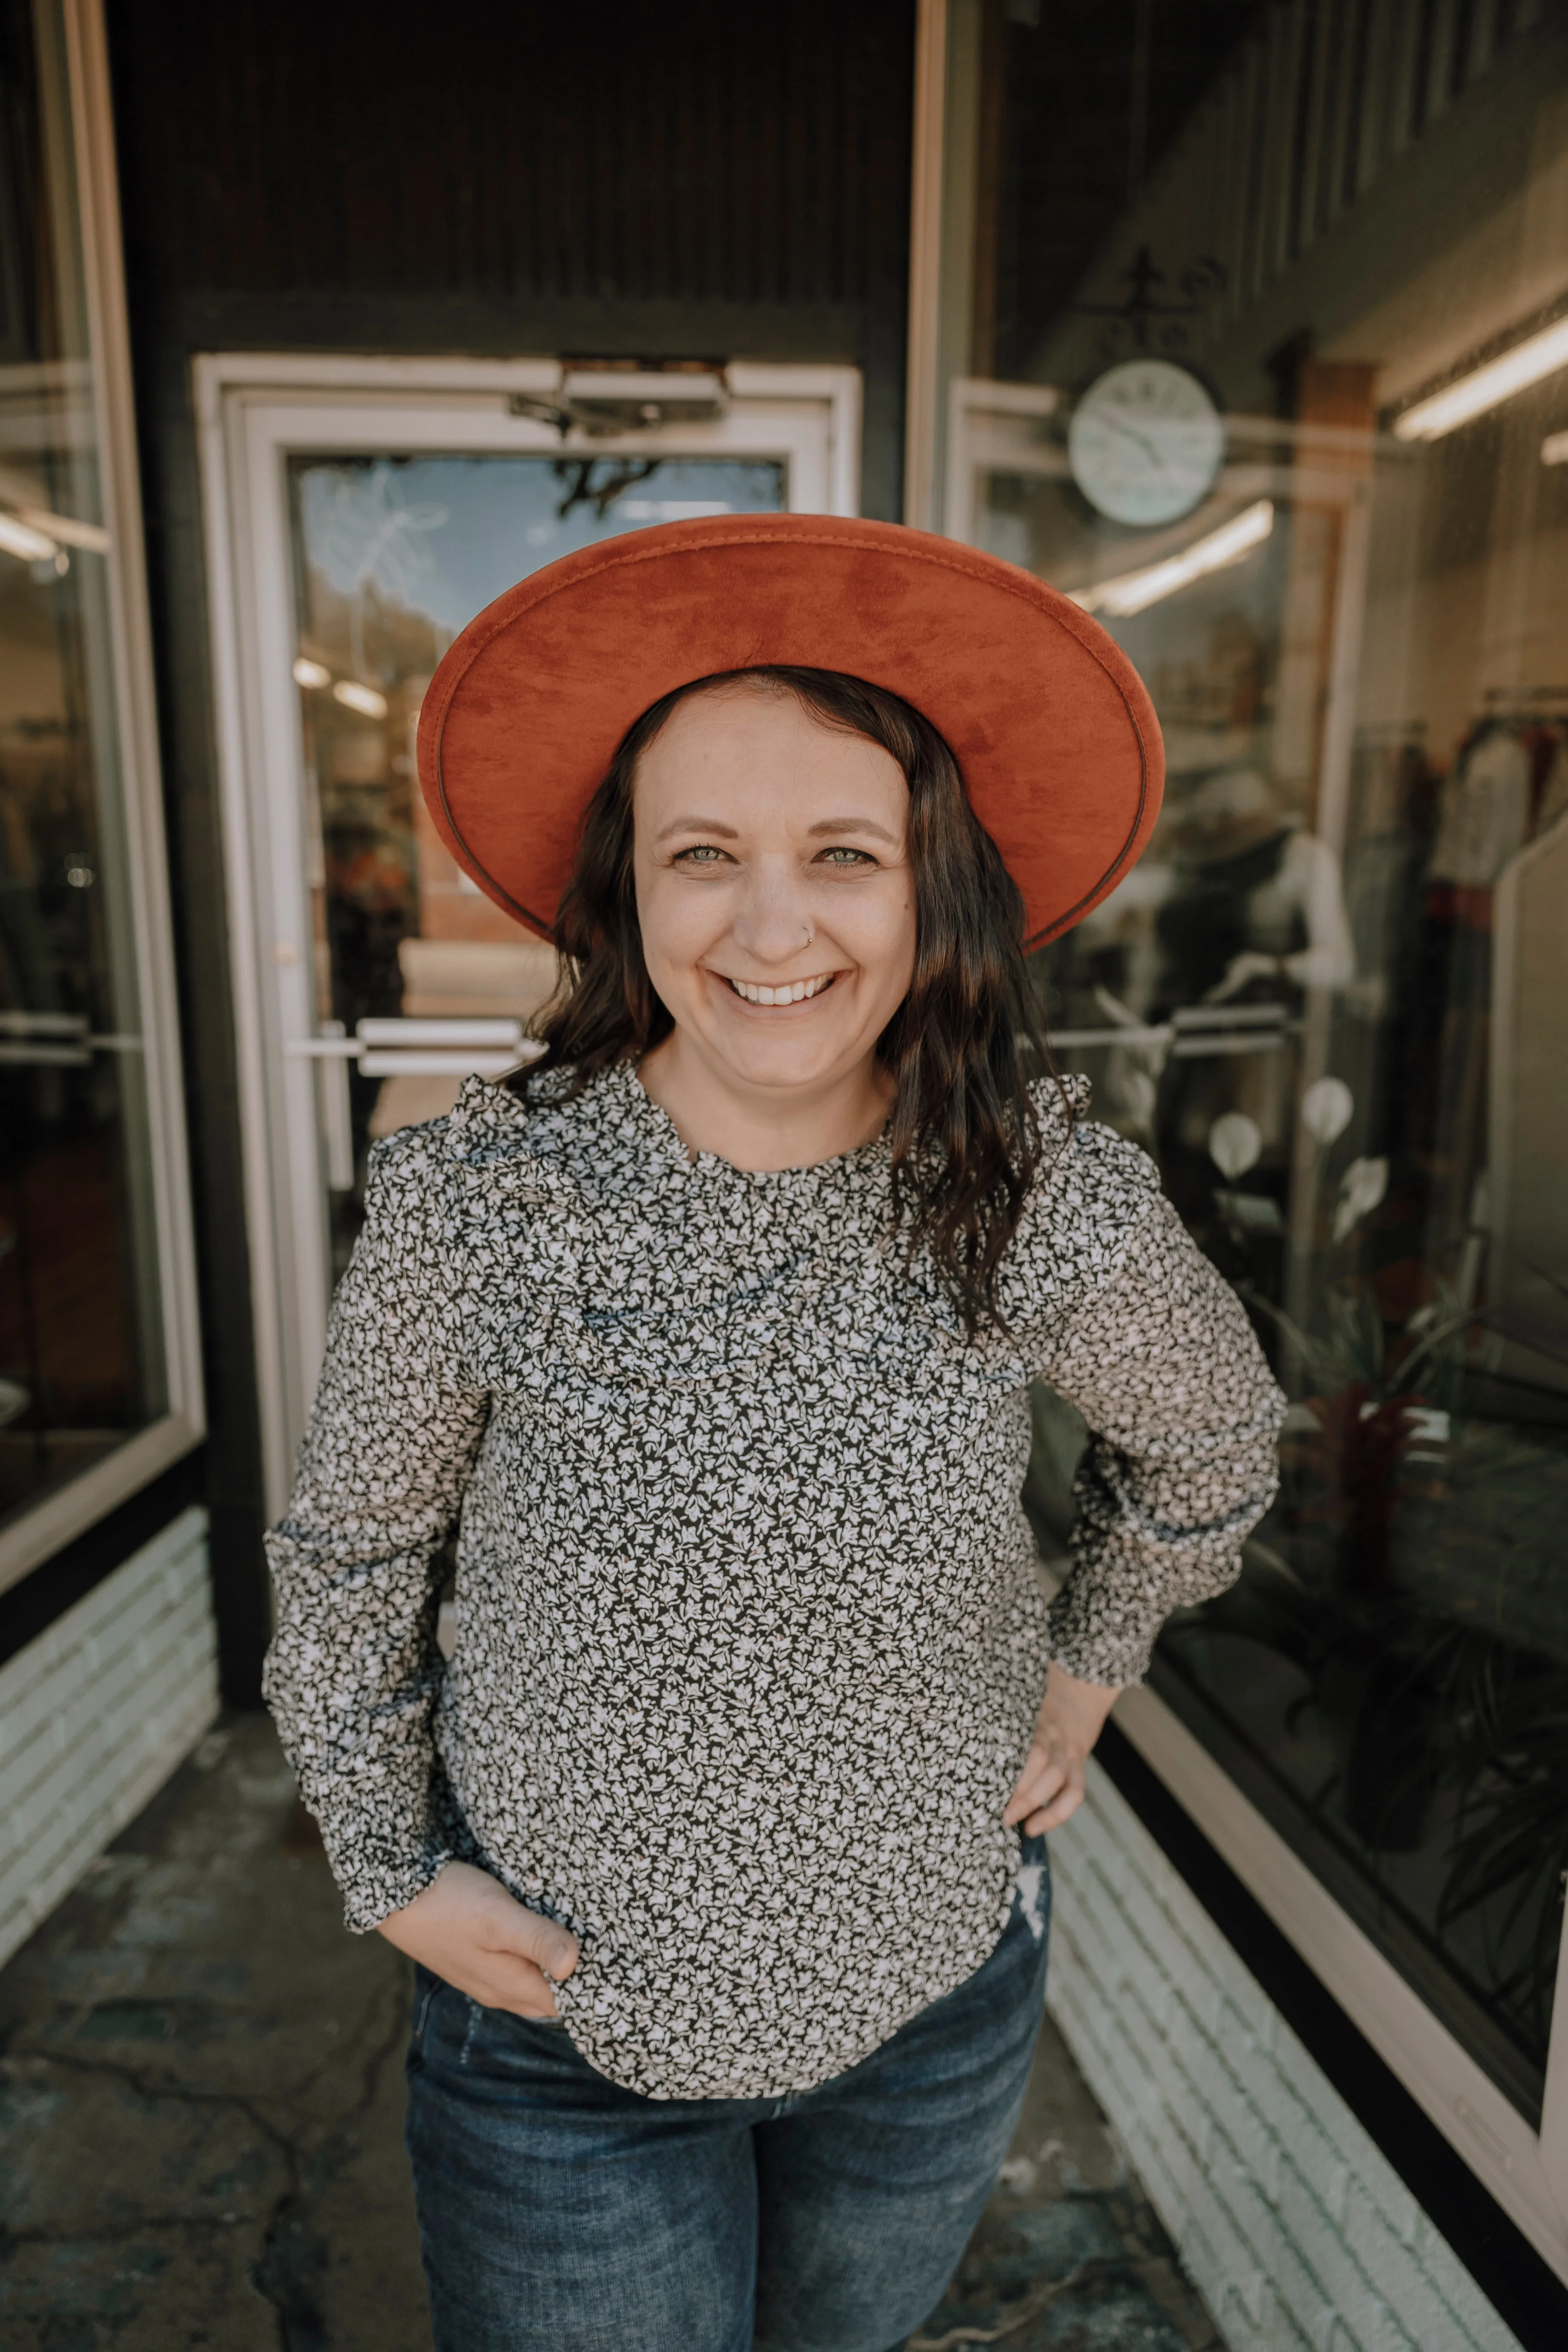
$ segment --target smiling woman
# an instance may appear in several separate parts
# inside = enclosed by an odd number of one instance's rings
[[[438,2352],[588,2352],[634,2337],[648,2352],[857,2352],[905,2336],[934,2305],[995,2176],[1029,2069],[1047,1955],[1043,1837],[1080,1804],[1088,1751],[1173,1604],[1223,1588],[1272,1485],[1279,1401],[1240,1308],[1163,1202],[1143,1155],[1086,1120],[1049,1069],[1024,964],[1025,938],[1090,904],[1152,816],[1159,761],[1135,680],[1079,609],[992,563],[875,526],[805,516],[673,525],[564,562],[501,600],[451,648],[424,699],[422,774],[454,853],[500,905],[536,905],[557,844],[576,835],[552,929],[565,972],[535,1061],[500,1087],[470,1078],[452,1115],[380,1146],[289,1515],[270,1539],[279,1606],[268,1690],[358,1927],[375,1927],[420,1965],[408,2127]],[[1047,1605],[1020,1497],[1037,1376],[1076,1399],[1090,1428],[1077,1568]],[[943,724],[890,688],[808,660],[826,638],[910,677],[942,647]],[[458,1517],[458,1645],[447,1668],[434,1645],[436,1548]],[[606,697],[654,687],[589,765]],[[964,688],[1003,627],[1024,665]],[[635,566],[640,607],[663,622],[628,640],[617,604]]]
[[[1024,903],[993,842],[973,815],[952,753],[931,724],[896,695],[837,673],[778,667],[698,681],[656,701],[629,731],[585,815],[578,869],[563,902],[557,937],[575,979],[570,993],[542,1025],[545,1057],[516,1084],[566,1064],[576,1087],[628,1054],[689,1145],[752,1169],[812,1164],[859,1145],[888,1123],[895,1193],[911,1250],[925,1245],[972,1330],[994,1305],[994,1282],[1039,1157],[1038,1126],[1028,1080],[1050,1066],[1021,955]]]
[[[905,840],[910,792],[890,751],[797,698],[783,678],[752,676],[680,697],[637,760],[633,797],[637,919],[651,987],[670,1015],[670,1032],[644,1060],[644,1082],[689,1141],[747,1166],[808,1164],[864,1141],[883,1124],[894,1089],[874,1050],[908,992],[914,963],[917,907]],[[786,1086],[800,1112],[781,1128],[776,1113],[779,1086]]]

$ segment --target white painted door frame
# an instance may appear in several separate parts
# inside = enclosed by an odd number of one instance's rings
[[[858,507],[861,378],[852,367],[732,364],[727,372],[731,405],[718,420],[616,437],[561,437],[550,425],[510,411],[515,395],[550,396],[561,382],[556,362],[340,357],[266,353],[201,356],[195,362],[247,1203],[267,1510],[281,1511],[324,1344],[330,1280],[320,1085],[310,1051],[319,1031],[313,997],[307,804],[298,691],[292,678],[296,626],[286,464],[291,452],[741,457],[784,460],[790,509],[853,515]]]

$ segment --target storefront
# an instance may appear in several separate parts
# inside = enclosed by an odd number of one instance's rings
[[[1168,1629],[1151,1687],[1118,1711],[1125,1734],[1559,2275],[1568,2276],[1568,2033],[1552,2034],[1568,1853],[1568,1617],[1562,1536],[1568,1496],[1568,37],[1559,11],[1215,5],[993,8],[955,0],[931,29],[917,194],[909,469],[910,518],[992,550],[1067,590],[1125,645],[1156,697],[1170,757],[1168,801],[1152,848],[1122,889],[1037,963],[1062,1060],[1092,1077],[1100,1113],[1152,1150],[1188,1225],[1247,1298],[1290,1398],[1280,1495],[1233,1593]],[[1035,1489],[1047,1533],[1065,1528],[1077,1433],[1064,1407],[1042,1399]]]
[[[1058,2014],[1234,2347],[1546,2344],[1568,2306],[1568,2030],[1552,2032],[1568,1848],[1568,1620],[1558,1572],[1568,1480],[1568,1118],[1558,1049],[1568,929],[1568,26],[1540,0],[1352,0],[1322,10],[1230,0],[966,0],[600,11],[589,71],[577,32],[540,10],[481,11],[483,37],[430,60],[427,8],[16,0],[3,12],[6,173],[0,205],[0,1785],[16,1827],[0,1919],[13,1944],[210,1719],[218,1692],[252,1701],[267,1617],[258,1537],[284,1491],[373,1139],[444,1107],[464,1070],[508,1066],[549,969],[453,869],[420,813],[410,750],[423,688],[451,635],[502,585],[570,545],[681,514],[794,508],[899,518],[988,548],[1064,588],[1116,633],[1152,686],[1170,752],[1167,813],[1136,874],[1036,967],[1062,1061],[1092,1078],[1098,1112],[1148,1146],[1200,1242],[1245,1295],[1291,1399],[1281,1495],[1234,1593],[1169,1629],[1150,1688],[1124,1701],[1097,1793],[1098,1853],[1063,1840]],[[1029,1495],[1047,1554],[1066,1532],[1077,1429],[1044,1395]]]

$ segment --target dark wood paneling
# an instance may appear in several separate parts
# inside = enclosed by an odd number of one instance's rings
[[[914,0],[802,0],[751,9],[718,0],[438,7],[429,0],[107,0],[189,1085],[210,1416],[205,1458],[228,1699],[255,1698],[264,1627],[260,1481],[190,362],[197,350],[272,349],[849,361],[866,376],[863,509],[885,517],[900,513]]]
[[[1142,187],[1240,40],[1258,21],[1262,0],[1164,0],[1154,9],[1137,0],[1053,0],[1032,15],[1010,10],[1003,67],[1006,82],[1004,178],[995,269],[994,364],[998,375],[1028,376],[1037,346],[1127,205],[1134,184]],[[1174,275],[1198,257],[1191,254],[1156,252],[1155,260]],[[1140,76],[1137,51],[1141,34],[1148,47]]]
[[[483,5],[451,11],[403,0],[305,7],[281,0],[122,0],[111,9],[124,175],[144,271],[185,289],[486,296],[512,304],[601,299],[863,306],[900,297],[907,245],[910,12],[907,0],[795,0],[786,7],[738,9],[728,0],[571,9]]]

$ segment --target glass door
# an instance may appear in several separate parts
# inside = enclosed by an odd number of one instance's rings
[[[359,1223],[367,1149],[397,1129],[445,1114],[468,1072],[502,1073],[529,1052],[528,1024],[554,987],[556,957],[480,892],[458,867],[429,819],[416,782],[416,737],[421,701],[436,666],[464,624],[520,576],[590,542],[652,523],[738,511],[778,512],[787,504],[787,461],[775,457],[668,454],[569,458],[541,454],[289,456],[287,464],[298,638],[291,671],[299,697],[311,915],[311,973],[319,1034],[299,1043],[320,1066],[321,1160],[330,1203],[332,1280],[342,1274]]]
[[[467,1073],[499,1075],[528,1056],[530,1024],[555,984],[554,951],[522,930],[461,875],[426,816],[417,783],[416,740],[421,701],[444,652],[470,618],[514,582],[565,553],[632,529],[721,513],[855,509],[849,459],[858,436],[858,378],[847,369],[734,368],[662,394],[660,377],[477,363],[317,362],[204,362],[218,395],[207,455],[218,677],[229,723],[226,761],[239,1003],[247,1082],[249,1199],[271,1501],[279,1508],[324,1339],[326,1307],[359,1228],[367,1152],[377,1139],[448,1109]]]

